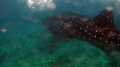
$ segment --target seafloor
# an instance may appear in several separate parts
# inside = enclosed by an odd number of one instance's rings
[[[66,41],[59,43],[54,52],[53,55],[50,55],[49,52],[49,44],[53,36],[40,22],[39,23],[35,22],[35,23],[30,20],[26,19],[28,20],[28,22],[24,21],[13,22],[9,21],[5,23],[2,24],[2,27],[6,28],[6,32],[0,32],[0,38],[1,36],[0,43],[0,67],[120,67],[119,60],[117,59],[112,58],[107,56],[97,48],[85,42],[75,39],[66,40]],[[42,20],[38,20],[40,21]]]

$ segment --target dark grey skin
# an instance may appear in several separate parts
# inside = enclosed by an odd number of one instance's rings
[[[54,37],[51,42],[50,47],[50,54],[53,54],[53,52],[55,48],[56,45],[61,41],[66,40],[64,39],[69,39],[74,38],[79,39],[86,42],[90,43],[90,44],[95,46],[101,50],[107,55],[114,55],[118,53],[119,51],[120,53],[120,30],[118,30],[115,24],[114,24],[112,8],[111,7],[107,7],[106,9],[102,11],[99,15],[94,18],[89,18],[85,16],[80,15],[73,13],[69,12],[63,13],[53,16],[45,18],[42,21],[43,25],[50,31],[53,33]]]

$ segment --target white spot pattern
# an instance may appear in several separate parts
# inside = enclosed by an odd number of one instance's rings
[[[70,36],[80,38],[78,39],[88,40],[96,45],[97,44],[98,46],[98,44],[102,46],[102,45],[115,44],[118,46],[120,46],[120,41],[119,43],[120,37],[120,35],[117,34],[116,29],[112,29],[111,31],[107,32],[105,32],[109,30],[109,27],[102,27],[98,25],[97,24],[97,23],[101,23],[101,20],[95,20],[95,19],[93,20],[92,18],[90,22],[94,21],[95,25],[93,24],[95,26],[93,26],[88,23],[81,21],[82,20],[85,18],[87,17],[85,17],[79,18],[79,16],[72,16],[75,18],[70,19],[69,16],[67,18],[66,15],[62,15],[65,17],[61,17],[61,19],[62,20],[58,21],[60,18],[57,20],[52,24],[51,23],[51,27],[53,25],[53,27],[59,27],[60,24],[60,27],[64,26],[62,25],[65,24],[67,25],[69,23],[72,25],[70,26],[69,24],[67,29],[62,29],[61,31],[61,28],[58,28],[53,29],[52,31],[54,32],[59,31],[59,32],[61,35],[61,36],[65,34],[67,37],[66,33],[68,33]],[[107,16],[105,17],[109,18],[111,17]],[[109,20],[112,22],[113,22],[113,20]],[[102,18],[100,15],[99,18]],[[78,21],[77,17],[78,18],[80,19]],[[103,15],[107,15],[105,14],[103,13]],[[87,21],[86,19],[83,21]],[[55,26],[54,24],[55,22],[56,24]],[[64,20],[65,18],[65,22]],[[64,39],[63,37],[62,39]],[[54,43],[53,45],[55,45]],[[117,35],[114,35],[115,34]]]

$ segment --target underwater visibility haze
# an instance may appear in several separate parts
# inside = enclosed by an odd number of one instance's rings
[[[0,0],[0,67],[120,67],[120,0]]]

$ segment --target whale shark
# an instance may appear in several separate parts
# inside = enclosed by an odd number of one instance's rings
[[[67,39],[70,39],[75,38],[86,42],[91,44],[92,45],[96,47],[102,51],[107,55],[110,56],[108,55],[113,55],[113,54],[115,55],[119,53],[120,51],[120,31],[117,27],[114,22],[113,11],[112,13],[113,8],[111,7],[106,7],[104,10],[95,17],[94,18],[90,18],[86,16],[80,15],[75,13],[69,12],[61,13],[54,16],[47,17],[42,20],[42,24],[54,35],[53,39],[51,40],[50,47],[50,54],[52,55],[58,43]]]

